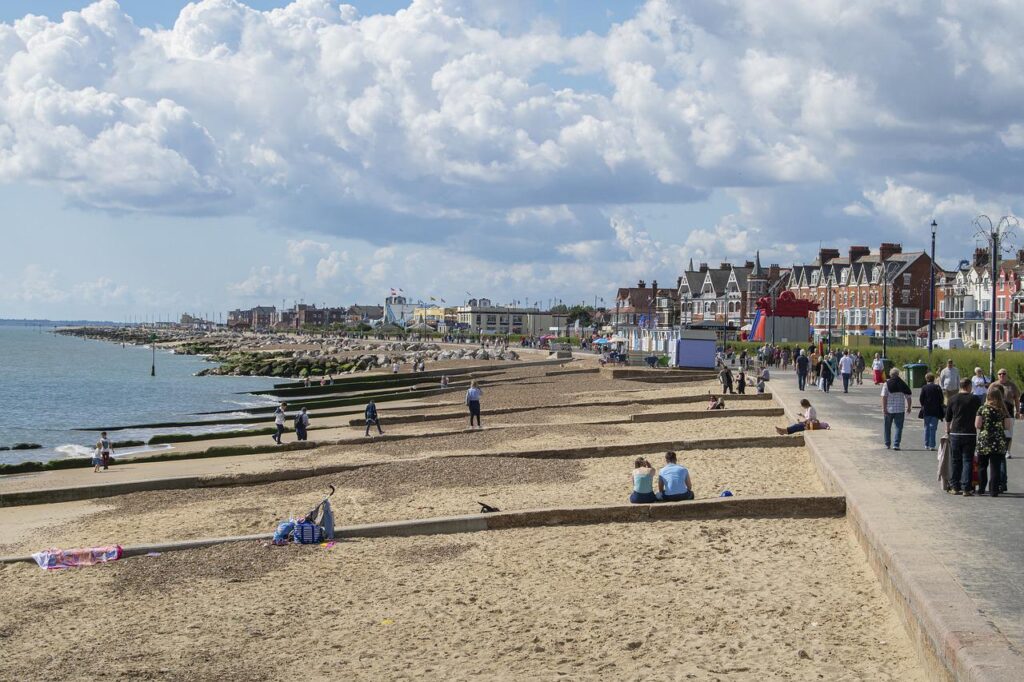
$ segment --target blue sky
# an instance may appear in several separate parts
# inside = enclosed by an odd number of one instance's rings
[[[0,187],[8,260],[0,276],[0,317],[89,317],[166,316],[293,300],[334,304],[377,302],[394,286],[415,296],[457,299],[467,290],[496,299],[593,300],[639,278],[670,284],[688,261],[744,260],[760,248],[764,260],[785,265],[812,258],[819,244],[902,242],[907,249],[923,249],[932,217],[940,223],[939,255],[952,265],[973,248],[971,217],[1022,212],[1024,153],[1024,56],[1016,47],[1024,17],[1005,4],[799,2],[643,2],[431,0],[375,2],[204,0],[200,2],[10,0],[0,4]]]

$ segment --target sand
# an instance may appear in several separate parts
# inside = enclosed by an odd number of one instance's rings
[[[480,500],[506,511],[567,505],[617,504],[626,502],[631,488],[632,457],[618,457],[571,461],[464,457],[405,463],[387,463],[350,472],[257,486],[142,492],[100,500],[65,504],[69,508],[55,523],[26,532],[3,531],[0,554],[30,553],[44,546],[75,546],[106,543],[127,545],[225,535],[271,533],[284,518],[307,512],[324,495],[329,483],[339,488],[332,499],[337,526],[478,512]],[[728,489],[738,496],[809,494],[823,491],[804,448],[745,449],[683,453],[679,461],[690,469],[696,498],[711,498]],[[651,456],[656,467],[662,461]]]
[[[826,679],[923,680],[900,625],[840,519],[652,523],[514,530],[452,536],[358,540],[322,547],[267,548],[249,543],[132,559],[84,570],[49,575],[30,565],[0,567],[3,651],[0,678],[25,680],[91,677],[102,671],[106,679],[215,680],[365,679],[526,680]]]

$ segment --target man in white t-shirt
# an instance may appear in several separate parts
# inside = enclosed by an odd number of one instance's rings
[[[956,368],[952,359],[948,359],[945,368],[940,372],[939,379],[939,386],[944,392],[947,404],[959,391],[960,377],[957,367]]]
[[[839,361],[839,370],[842,377],[843,385],[843,392],[847,394],[855,364],[854,359],[847,350],[843,354]]]

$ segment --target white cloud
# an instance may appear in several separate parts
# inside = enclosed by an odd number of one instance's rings
[[[302,288],[298,274],[285,272],[283,268],[274,269],[270,266],[253,267],[246,279],[228,285],[228,290],[231,295],[253,299],[258,298],[271,303],[282,297],[287,298],[297,296]]]
[[[1001,140],[1005,146],[1011,149],[1024,149],[1024,125],[1014,123],[1009,126],[999,134]]]
[[[290,263],[302,266],[305,262],[306,253],[319,254],[327,253],[330,247],[327,243],[306,239],[301,240],[288,240],[286,246],[287,257]]]
[[[873,215],[872,211],[862,203],[858,202],[853,202],[848,204],[842,208],[842,212],[846,215],[856,217],[869,217]]]
[[[341,274],[343,267],[347,265],[348,261],[348,254],[344,252],[332,251],[327,257],[319,260],[316,266],[315,273],[315,278],[318,285],[322,287],[327,285]]]
[[[93,281],[76,284],[72,288],[72,295],[81,301],[90,304],[96,304],[104,307],[124,302],[128,298],[129,290],[126,285],[117,283],[107,277],[101,277]]]

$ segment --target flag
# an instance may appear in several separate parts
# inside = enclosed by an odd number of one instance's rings
[[[404,290],[400,288],[398,290],[399,293],[404,293]]]
[[[393,296],[397,295],[397,293],[396,289],[392,288],[390,290],[390,295]]]
[[[431,301],[435,301],[435,303],[437,299],[434,297],[430,296],[429,298]]]

